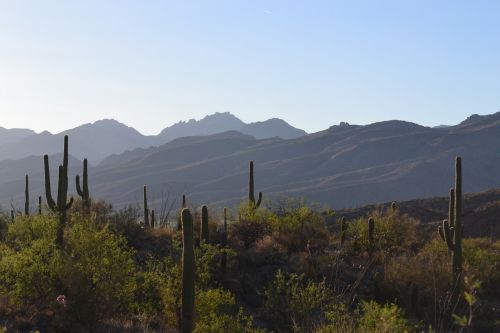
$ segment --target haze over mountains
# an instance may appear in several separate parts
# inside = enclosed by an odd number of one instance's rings
[[[455,155],[461,155],[463,159],[464,192],[474,192],[500,187],[500,112],[487,116],[474,115],[455,126],[432,128],[402,121],[387,121],[361,126],[342,123],[320,132],[283,140],[275,136],[261,139],[234,130],[210,135],[212,129],[205,129],[207,135],[182,137],[156,147],[142,148],[108,156],[89,170],[92,195],[119,205],[140,202],[144,183],[149,185],[151,197],[157,206],[163,192],[177,196],[185,192],[192,203],[200,204],[233,205],[245,198],[247,189],[248,160],[255,160],[256,191],[264,191],[264,198],[286,195],[306,197],[310,200],[317,200],[334,208],[356,207],[363,204],[446,195],[453,182]],[[0,202],[7,205],[12,199],[21,208],[25,172],[30,170],[32,195],[36,196],[42,193],[43,179],[42,158],[30,158],[0,163]],[[188,122],[174,125],[158,136],[179,135]],[[74,191],[74,176],[82,164],[71,160],[70,187]],[[80,148],[70,132],[70,154]],[[51,167],[55,169],[61,158],[51,158]],[[62,138],[57,138],[56,151],[62,151]],[[80,130],[87,135],[98,135]]]

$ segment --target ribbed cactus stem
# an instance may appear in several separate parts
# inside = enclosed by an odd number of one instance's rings
[[[58,173],[58,183],[57,202],[53,199],[51,191],[49,162],[48,155],[44,155],[45,186],[45,191],[48,207],[59,215],[59,222],[56,233],[56,245],[62,248],[63,242],[63,237],[67,216],[67,212],[71,207],[73,203],[73,198],[71,197],[68,203],[68,154],[68,136],[64,136],[64,143],[63,164],[59,166]]]
[[[144,211],[144,223],[147,228],[150,224],[149,223],[149,214],[147,194],[147,187],[145,184],[143,187],[143,193]]]
[[[82,204],[83,212],[86,214],[90,213],[90,209],[91,207],[89,190],[88,181],[88,162],[86,158],[85,158],[83,162],[83,180],[82,184],[83,186],[80,185],[80,177],[78,174],[76,177],[76,187],[78,195],[82,198]]]
[[[262,192],[259,192],[257,201],[256,203],[254,188],[254,165],[253,161],[250,161],[249,164],[249,203],[252,209],[253,208],[257,208],[260,206],[262,199]]]
[[[195,261],[193,235],[193,218],[188,208],[183,208],[181,215],[181,219],[183,227],[183,242],[182,265],[182,304],[181,308],[182,324],[182,333],[191,333],[193,329],[194,309],[195,287]]]
[[[200,238],[200,242],[203,242],[208,243],[209,241],[209,237],[208,218],[208,207],[205,205],[202,206],[201,215],[201,219]]]
[[[29,177],[27,174],[25,177],[25,215],[28,216],[29,214]]]
[[[340,241],[341,247],[345,242],[347,230],[347,224],[345,218],[346,217],[342,217],[340,221]]]
[[[370,248],[373,248],[374,244],[374,237],[375,223],[374,219],[370,217],[368,220],[368,236],[369,244]]]

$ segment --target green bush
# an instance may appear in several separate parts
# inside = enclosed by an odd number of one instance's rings
[[[198,292],[195,299],[195,305],[197,317],[194,333],[259,333],[264,331],[252,327],[252,317],[243,315],[243,309],[237,306],[234,296],[228,291],[220,289],[211,289]]]
[[[363,332],[394,333],[403,333],[412,331],[413,329],[405,318],[402,310],[393,304],[381,305],[373,301],[368,302],[363,302],[361,308],[362,315],[359,321],[359,327],[358,331]]]
[[[280,271],[278,271],[274,279],[268,286],[265,291],[265,309],[267,315],[276,328],[280,329],[289,329],[294,326],[301,327],[311,327],[314,322],[322,315],[322,309],[329,299],[330,294],[323,281],[319,283],[311,281],[304,281],[303,277],[293,273],[287,276]]]

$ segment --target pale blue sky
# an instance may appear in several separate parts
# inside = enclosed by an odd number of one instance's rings
[[[33,128],[38,131],[46,129],[55,132],[84,123],[104,118],[115,118],[147,134],[155,134],[168,125],[180,120],[200,118],[209,113],[229,111],[248,122],[278,116],[311,133],[342,121],[363,124],[381,120],[400,119],[431,125],[456,123],[472,113],[487,114],[500,110],[500,1],[381,0],[361,1],[257,1],[158,1],[0,0],[0,126]]]

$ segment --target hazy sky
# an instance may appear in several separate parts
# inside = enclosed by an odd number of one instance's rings
[[[100,0],[96,1],[0,0],[0,127],[24,127],[55,132],[84,123],[104,118],[115,118],[147,134],[155,134],[168,125],[180,120],[200,118],[209,113],[229,111],[248,122],[275,117],[284,118],[293,125],[313,132],[342,121],[363,124],[380,120],[401,119],[428,125],[456,123],[472,113],[487,114],[500,110],[500,1],[421,0],[271,1],[200,1]]]

